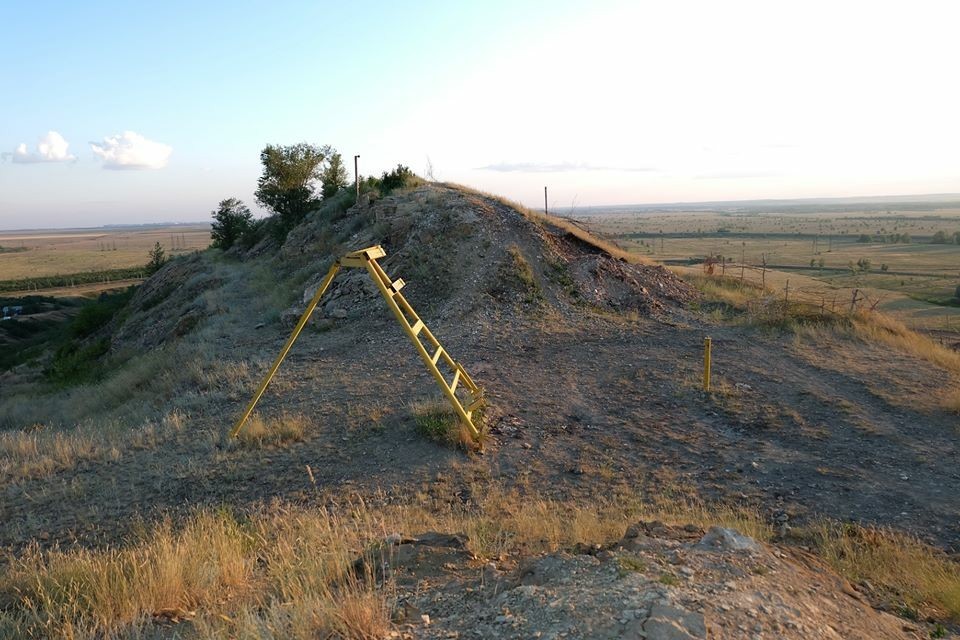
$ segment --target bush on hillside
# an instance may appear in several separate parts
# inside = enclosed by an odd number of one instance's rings
[[[395,190],[417,186],[424,181],[410,169],[402,164],[398,164],[396,168],[389,172],[384,172],[379,179],[379,189],[381,193],[385,195]]]
[[[249,209],[241,200],[234,198],[228,198],[220,202],[217,210],[210,213],[214,219],[211,234],[212,240],[211,247],[227,250],[231,247],[250,231],[252,224],[252,214]]]
[[[148,255],[149,259],[145,269],[150,275],[156,272],[165,264],[167,260],[164,249],[160,243],[156,241],[154,248],[149,251]]]

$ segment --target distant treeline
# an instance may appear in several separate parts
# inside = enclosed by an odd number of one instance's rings
[[[140,278],[146,277],[148,271],[146,267],[141,267],[124,268],[59,275],[25,278],[13,280],[0,280],[0,292],[49,289],[55,288]]]
[[[5,247],[0,244],[0,254],[7,253],[11,253],[24,252],[30,250],[26,247]]]

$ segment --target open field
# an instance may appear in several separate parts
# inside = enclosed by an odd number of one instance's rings
[[[960,208],[932,203],[927,210],[844,211],[825,206],[822,211],[731,211],[720,208],[710,211],[595,210],[581,216],[589,227],[615,238],[619,243],[633,251],[673,265],[700,265],[706,256],[723,256],[727,262],[725,274],[739,276],[743,264],[744,278],[784,292],[788,279],[797,295],[807,294],[808,300],[850,300],[854,289],[859,289],[882,309],[917,327],[932,330],[960,330],[960,304],[953,298],[960,281],[960,244],[932,244],[933,235],[942,231],[947,238],[960,231]],[[725,269],[719,264],[714,269],[719,273]],[[857,266],[869,261],[869,269]],[[903,242],[903,234],[909,235],[909,242]]]
[[[166,226],[149,225],[85,229],[0,231],[0,244],[5,250],[0,252],[0,281],[138,267],[147,263],[149,252],[158,241],[170,257],[206,248],[210,243],[210,226],[205,224],[179,224]]]

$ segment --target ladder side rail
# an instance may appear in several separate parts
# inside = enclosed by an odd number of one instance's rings
[[[417,321],[423,321],[414,309],[400,292],[393,292],[391,286],[393,282],[389,276],[385,271],[374,259],[367,263],[371,265],[376,275],[374,280],[382,283],[387,291],[386,295],[390,297],[405,314],[405,320],[412,326],[416,325]],[[422,330],[426,335],[431,344],[435,347],[440,347],[440,343],[425,324]],[[413,322],[406,318],[408,317],[412,318]]]
[[[384,278],[379,275],[384,272],[381,267],[377,272],[379,266],[373,260],[369,260],[366,265],[386,302],[417,350],[420,356],[448,399],[458,415],[468,427],[472,436],[476,439],[480,439],[480,433],[474,425],[470,416],[463,407],[453,391],[432,361],[432,357],[415,334],[411,331],[410,326],[402,310],[395,299],[400,294],[393,294],[384,282]]]
[[[425,334],[428,341],[439,351],[435,351],[434,357],[439,353],[439,357],[455,372],[459,370],[463,376],[467,387],[473,394],[480,390],[463,367],[450,356],[429,328],[425,323],[419,333]],[[375,259],[370,262],[376,272],[377,276],[400,307],[410,316],[414,318],[414,324],[421,320],[419,316],[403,295],[398,292],[393,292],[391,288],[392,280],[383,268]],[[431,362],[437,364],[437,360],[431,357]]]

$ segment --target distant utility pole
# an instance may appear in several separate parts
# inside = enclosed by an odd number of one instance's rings
[[[544,189],[544,209],[545,215],[548,215],[547,191],[547,186],[545,186]]]
[[[354,155],[355,169],[355,183],[356,199],[358,203],[360,196],[360,191],[358,169],[358,163],[359,155]]]

